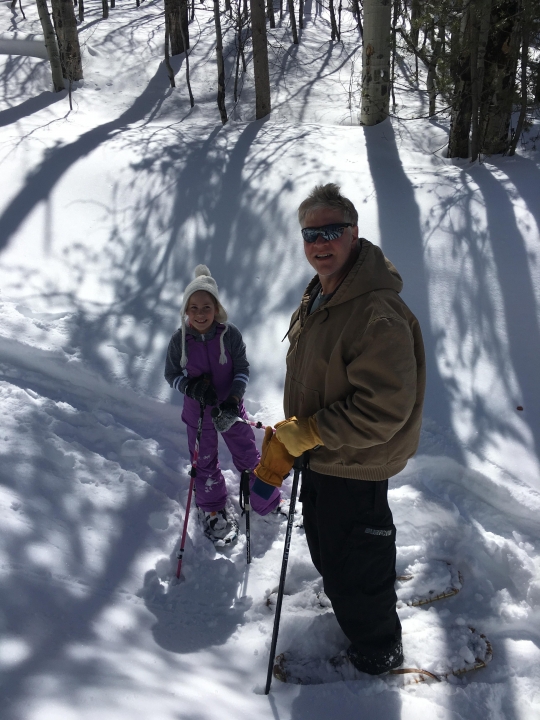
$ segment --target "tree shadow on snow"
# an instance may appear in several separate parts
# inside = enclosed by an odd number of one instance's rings
[[[16,106],[11,107],[0,112],[0,128],[16,122],[23,118],[31,115],[65,98],[67,93],[65,91],[60,93],[44,92],[38,96],[26,100]]]
[[[19,660],[4,667],[2,672],[3,720],[20,720],[21,702],[30,703],[44,691],[37,678],[55,677],[65,699],[70,698],[76,706],[78,689],[92,683],[102,688],[114,688],[119,679],[104,673],[102,660],[94,653],[74,655],[70,649],[94,644],[99,640],[95,625],[105,609],[112,604],[126,574],[146,540],[149,530],[148,517],[155,507],[154,496],[145,492],[134,492],[127,483],[123,502],[104,508],[90,493],[80,492],[81,481],[91,490],[97,476],[106,486],[103,465],[98,457],[86,453],[84,469],[65,452],[54,430],[55,422],[46,423],[47,415],[31,408],[24,411],[18,405],[22,446],[3,453],[0,483],[4,490],[22,498],[21,503],[13,503],[7,513],[20,514],[24,530],[13,532],[10,524],[3,533],[3,549],[10,561],[3,568],[0,610],[5,632],[25,650]],[[104,552],[95,549],[86,534],[88,526],[107,519],[107,531],[115,529]]]
[[[540,387],[536,379],[540,346],[540,330],[537,305],[529,264],[529,251],[524,245],[522,235],[517,225],[515,212],[509,193],[499,178],[495,177],[487,166],[473,166],[463,173],[464,185],[468,186],[468,177],[480,188],[487,216],[487,235],[486,240],[495,262],[497,279],[501,292],[507,341],[505,347],[500,349],[500,359],[497,363],[503,378],[505,374],[505,358],[509,359],[517,380],[519,396],[515,397],[515,391],[509,390],[510,396],[514,396],[516,404],[524,407],[525,412],[520,416],[527,424],[534,441],[535,455],[540,451]],[[524,198],[531,212],[538,220],[539,212],[534,200],[540,184],[540,172],[532,163],[527,166],[531,188],[521,179],[519,191],[525,190]],[[516,182],[522,173],[511,171],[521,165],[521,158],[516,158],[517,162],[502,163],[500,169]],[[483,251],[471,242],[470,253],[475,259],[478,276],[482,275]],[[485,411],[480,406],[477,411],[477,426],[481,424]],[[505,426],[501,418],[501,432],[508,436],[513,431]],[[492,310],[489,317],[492,327],[497,323]],[[492,349],[496,349],[498,343],[492,342]]]
[[[300,296],[305,280],[305,272],[291,283],[284,261],[302,257],[299,242],[287,254],[289,220],[281,211],[282,196],[291,194],[292,186],[284,179],[282,187],[266,187],[263,181],[270,168],[302,134],[301,130],[281,138],[281,130],[256,121],[241,129],[217,127],[201,138],[199,128],[179,125],[144,133],[129,129],[116,141],[130,147],[138,157],[132,164],[133,178],[127,188],[130,203],[118,197],[118,182],[111,191],[110,204],[105,209],[110,238],[101,253],[94,253],[90,247],[73,244],[65,255],[66,272],[81,284],[96,272],[108,286],[114,300],[92,311],[74,293],[61,293],[52,280],[40,297],[65,302],[77,309],[77,320],[72,326],[70,345],[79,348],[86,361],[105,378],[112,376],[111,360],[102,352],[102,341],[122,354],[123,374],[133,386],[148,394],[161,395],[165,386],[162,374],[167,342],[179,326],[183,289],[191,279],[196,263],[207,263],[217,281],[231,319],[245,332],[258,328],[270,300],[273,312],[288,312],[292,302]],[[65,152],[62,173],[77,158],[111,135],[122,124],[118,120],[91,133]],[[27,212],[28,193],[44,179],[46,162],[6,211],[7,220],[19,224]],[[275,235],[270,255],[262,241],[270,224]],[[153,102],[149,94],[146,106],[135,114],[144,114]],[[17,205],[25,206],[24,213],[16,214]],[[42,198],[49,191],[41,188]]]
[[[143,92],[130,108],[118,118],[89,131],[72,143],[56,146],[49,151],[40,165],[29,173],[22,188],[8,205],[0,218],[0,251],[7,246],[11,237],[39,203],[46,200],[59,180],[76,161],[89,154],[101,144],[109,139],[117,132],[123,131],[130,125],[149,117],[163,101],[169,92],[167,75],[161,65]]]
[[[412,184],[405,172],[400,159],[392,123],[388,120],[381,125],[362,128],[365,139],[370,170],[377,198],[381,249],[397,268],[404,281],[402,297],[419,320],[426,348],[427,377],[427,387],[424,413],[445,428],[452,428],[452,422],[448,391],[440,374],[435,353],[437,343],[432,331],[428,290],[428,280],[422,240],[423,234],[420,222],[420,212],[415,198]]]

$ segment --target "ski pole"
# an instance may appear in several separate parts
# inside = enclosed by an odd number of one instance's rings
[[[182,564],[188,523],[195,477],[197,473],[197,465],[199,453],[200,439],[201,439],[205,406],[205,402],[200,402],[200,414],[198,424],[195,444],[190,472],[190,481],[183,528],[181,539],[180,547],[177,553],[178,563],[176,576],[179,580]]]
[[[253,421],[240,417],[239,417],[234,421],[243,423],[259,429],[266,429],[266,426],[261,423],[263,422],[257,421]],[[215,419],[219,417],[223,412],[218,407],[214,407],[211,413],[212,418]]]
[[[242,514],[246,514],[246,546],[247,564],[251,563],[250,527],[250,490],[249,486],[250,474],[250,470],[244,470],[241,475],[240,486],[240,506],[242,510]]]
[[[293,524],[296,500],[300,474],[301,470],[305,467],[304,456],[300,456],[295,459],[294,466],[294,477],[291,492],[289,513],[286,533],[284,550],[276,606],[274,623],[265,691],[266,696],[269,694],[272,679],[276,648],[278,636],[283,596]]]

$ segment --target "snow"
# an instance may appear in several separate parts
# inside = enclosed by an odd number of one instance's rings
[[[198,4],[192,35],[191,71],[196,107],[189,108],[182,58],[172,58],[178,87],[171,91],[161,59],[163,36],[162,6],[146,1],[138,8],[120,3],[103,22],[99,3],[87,3],[87,19],[80,27],[85,79],[74,87],[72,113],[65,93],[52,94],[48,63],[27,53],[1,56],[0,279],[0,481],[0,663],[4,677],[2,720],[266,719],[393,718],[533,720],[540,717],[540,472],[540,388],[537,367],[540,350],[540,178],[534,126],[516,158],[488,158],[480,165],[443,158],[448,126],[444,119],[393,119],[373,128],[357,127],[359,48],[356,31],[344,10],[344,45],[329,43],[329,25],[319,6],[307,3],[308,19],[298,48],[291,46],[286,20],[271,34],[272,116],[255,122],[251,69],[234,108],[230,77],[227,104],[232,120],[222,128],[215,102],[216,76],[210,4]],[[263,694],[286,523],[252,517],[252,565],[246,568],[244,534],[230,550],[214,550],[192,516],[180,584],[174,579],[175,555],[184,517],[189,462],[178,394],[172,394],[162,377],[165,348],[178,323],[182,292],[197,262],[210,265],[232,320],[243,332],[253,373],[246,401],[251,414],[265,423],[280,420],[287,322],[311,273],[303,255],[294,211],[315,182],[338,181],[360,211],[362,235],[380,245],[405,278],[404,297],[421,321],[428,358],[428,391],[420,451],[391,485],[390,499],[398,532],[398,572],[415,578],[398,583],[406,649],[421,662],[440,661],[445,642],[472,626],[491,640],[494,658],[487,668],[447,683],[397,687],[375,678],[312,686],[285,685],[274,680],[269,698]],[[346,642],[323,595],[298,516],[293,533],[278,652],[302,647],[315,658],[344,649]],[[4,2],[0,8],[2,44],[40,38],[35,7],[25,7],[26,19]],[[425,92],[400,90],[397,96],[399,118],[425,115]],[[405,603],[430,591],[459,585],[459,594],[418,608]],[[220,456],[236,511],[238,478],[224,447]],[[234,65],[231,30],[225,32],[228,77]],[[471,659],[466,641],[459,643],[455,662]],[[405,88],[408,65],[403,59],[399,86]]]

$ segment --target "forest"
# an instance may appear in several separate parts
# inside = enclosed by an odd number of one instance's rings
[[[538,46],[540,34],[540,5],[531,0],[367,0],[315,0],[316,6],[329,14],[330,42],[341,43],[343,14],[352,15],[362,51],[358,123],[373,126],[396,112],[395,88],[396,66],[400,57],[409,54],[414,58],[415,70],[409,82],[419,84],[419,65],[424,69],[425,90],[429,99],[428,119],[441,114],[451,117],[447,157],[476,159],[480,156],[496,154],[513,155],[522,133],[540,104],[540,64]],[[278,8],[273,0],[223,0],[212,0],[215,28],[215,84],[220,117],[223,124],[227,122],[226,75],[223,52],[223,25],[234,38],[234,71],[229,79],[236,102],[247,62],[253,62],[256,116],[260,120],[272,111],[268,49],[277,20],[288,27],[288,42],[298,46],[305,13],[304,0],[280,0]],[[48,0],[36,0],[55,90],[62,91],[66,82],[71,87],[83,77],[81,53],[77,27],[85,18],[85,0]],[[192,107],[195,102],[190,83],[190,31],[198,12],[208,12],[192,0],[164,0],[164,62],[173,88],[177,82],[169,58],[185,54],[185,78]],[[102,0],[102,16],[105,20],[115,10],[116,0]],[[144,0],[137,0],[137,6],[144,14]],[[12,0],[12,8],[19,1],[22,13],[22,0]]]

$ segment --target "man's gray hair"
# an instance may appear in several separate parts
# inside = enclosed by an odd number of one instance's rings
[[[340,194],[340,186],[334,183],[327,183],[329,184],[315,186],[309,195],[300,205],[298,209],[298,219],[302,226],[306,217],[311,211],[323,208],[335,209],[341,211],[343,215],[343,221],[352,223],[354,225],[358,225],[358,214],[352,202],[347,198]]]

